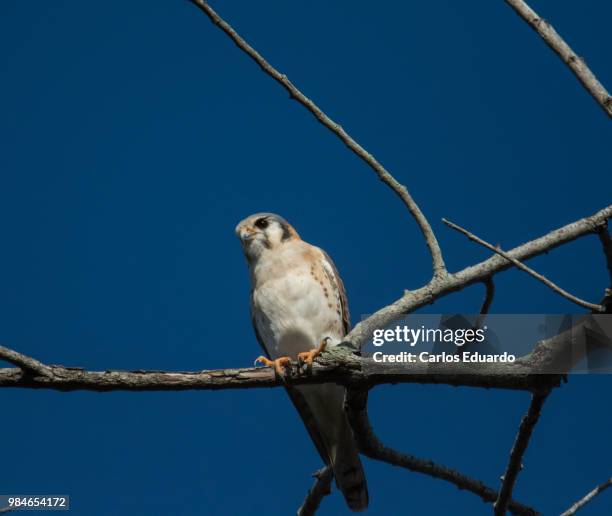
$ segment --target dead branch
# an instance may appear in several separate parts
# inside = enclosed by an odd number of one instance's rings
[[[0,346],[0,359],[12,364],[18,367],[27,373],[38,375],[45,377],[51,377],[52,373],[49,367],[31,357],[24,355],[6,347]]]
[[[507,4],[511,6],[515,12],[537,32],[547,44],[569,68],[584,87],[609,117],[612,117],[612,98],[608,92],[589,68],[581,57],[577,56],[571,48],[547,21],[542,18],[522,0],[505,0]]]
[[[260,66],[263,71],[287,90],[291,98],[295,100],[307,109],[323,125],[342,140],[346,146],[373,169],[381,181],[388,185],[401,199],[417,223],[424,237],[432,258],[432,269],[435,277],[443,277],[447,273],[441,250],[430,224],[410,194],[405,185],[400,184],[384,166],[358,143],[337,123],[330,118],[310,99],[303,94],[288,78],[271,65],[224,20],[203,0],[189,0],[195,5],[243,51]]]
[[[472,492],[486,502],[493,503],[498,497],[498,493],[493,489],[487,486],[482,482],[445,466],[407,454],[400,453],[385,445],[380,441],[374,432],[369,420],[367,412],[367,406],[368,390],[348,389],[345,401],[345,409],[361,451],[367,457],[401,467],[452,483],[457,487]],[[508,507],[513,514],[530,515],[539,514],[532,508],[511,500]]]
[[[612,477],[599,485],[574,504],[567,510],[562,513],[561,516],[573,516],[576,512],[582,508],[588,503],[594,499],[597,495],[604,491],[612,485]]]
[[[604,225],[598,233],[606,261],[606,265],[608,270],[610,281],[610,289],[612,289],[612,239],[609,232],[607,225]]]
[[[516,439],[511,452],[509,462],[505,472],[502,478],[502,485],[494,505],[494,512],[495,516],[504,516],[509,506],[512,493],[518,474],[523,469],[522,459],[531,438],[533,430],[538,421],[543,404],[548,396],[549,392],[541,392],[539,393],[534,393],[527,413],[522,419]]]
[[[485,320],[488,313],[494,297],[495,293],[495,285],[492,277],[487,277],[483,282],[485,286],[485,297],[478,316],[477,320],[475,324],[475,328],[482,328]]]
[[[41,375],[17,368],[0,369],[0,387],[39,389],[43,388],[62,391],[86,390],[99,392],[112,391],[142,391],[209,390],[273,387],[288,383],[298,385],[304,384],[335,383],[347,386],[366,388],[379,384],[414,383],[522,390],[533,392],[546,391],[559,384],[561,375],[566,373],[596,347],[586,345],[592,334],[602,333],[592,315],[585,318],[569,329],[551,338],[539,342],[531,352],[513,362],[497,362],[473,364],[461,362],[445,363],[389,363],[382,367],[368,358],[359,356],[345,345],[334,346],[319,357],[308,374],[299,374],[297,364],[293,366],[294,374],[284,380],[278,379],[270,368],[223,369],[194,372],[137,371],[86,371],[82,369],[57,365],[45,366],[45,374]],[[579,341],[585,345],[573,347]]]
[[[505,258],[512,263],[518,268],[522,270],[538,280],[563,297],[576,304],[585,308],[598,312],[604,312],[606,307],[585,301],[571,294],[554,283],[544,276],[538,273],[504,251],[500,248],[494,246],[478,237],[464,228],[445,219],[442,220],[445,224],[463,234],[471,240],[493,251],[499,255]]]
[[[489,259],[450,275],[442,280],[435,280],[419,289],[407,292],[399,299],[393,303],[381,309],[366,319],[357,324],[346,338],[356,349],[370,338],[374,329],[384,327],[403,316],[435,301],[449,294],[460,290],[472,284],[483,281],[488,277],[510,268],[514,265],[502,256],[494,256]],[[506,252],[512,258],[523,261],[541,254],[588,234],[596,233],[612,215],[612,205],[601,210],[592,216],[584,218],[553,231],[541,237]]]
[[[323,498],[331,493],[331,483],[333,479],[333,471],[331,466],[326,466],[314,473],[315,481],[310,490],[309,490],[303,503],[297,511],[297,516],[311,516],[315,514],[318,509]]]

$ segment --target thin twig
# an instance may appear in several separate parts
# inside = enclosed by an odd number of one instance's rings
[[[494,516],[504,516],[509,506],[515,482],[519,472],[523,469],[522,458],[528,446],[534,428],[538,421],[542,407],[549,393],[547,392],[541,392],[532,394],[532,399],[527,413],[522,419],[510,456],[506,470],[502,478],[502,485],[494,505]]]
[[[8,348],[0,346],[0,359],[10,363],[18,367],[26,372],[41,375],[47,377],[53,376],[51,369],[39,361]]]
[[[368,152],[349,135],[341,126],[326,115],[312,100],[307,97],[283,74],[271,65],[203,0],[189,0],[206,14],[213,23],[219,28],[243,51],[260,66],[263,71],[275,80],[289,92],[290,97],[298,102],[314,115],[317,120],[342,140],[346,146],[371,167],[382,181],[390,187],[400,198],[416,221],[424,237],[432,258],[432,263],[434,278],[446,276],[446,268],[439,245],[430,224],[404,185],[400,184],[373,155]]]
[[[314,473],[315,480],[314,484],[308,492],[302,504],[297,512],[297,516],[311,516],[315,514],[318,509],[323,498],[331,493],[331,484],[333,477],[333,469],[328,465]]]
[[[482,328],[485,320],[488,313],[494,297],[495,291],[495,286],[492,276],[486,278],[483,282],[486,288],[485,295],[475,326],[476,330]]]
[[[585,88],[609,117],[612,117],[612,98],[606,89],[599,81],[581,57],[577,56],[571,48],[547,21],[542,18],[522,0],[505,0],[523,20],[529,24],[542,38],[546,43],[570,69]]]
[[[345,401],[345,409],[360,449],[365,455],[371,458],[452,483],[457,487],[469,491],[478,496],[485,502],[494,502],[498,496],[497,492],[480,481],[445,466],[407,454],[400,453],[384,445],[375,434],[369,421],[367,410],[367,400],[368,394],[367,390],[348,389]],[[536,510],[518,502],[511,501],[508,508],[513,514],[530,515],[539,514]]]
[[[538,280],[563,297],[576,304],[585,308],[600,312],[605,312],[605,307],[585,301],[571,294],[558,286],[544,276],[538,273],[498,247],[496,247],[481,239],[467,230],[443,218],[445,224],[463,234],[473,241],[493,251],[506,259],[512,263],[518,268],[522,270]]]
[[[567,510],[560,515],[563,516],[572,516],[579,510],[592,500],[599,494],[604,491],[612,485],[612,477],[599,485],[574,504]]]

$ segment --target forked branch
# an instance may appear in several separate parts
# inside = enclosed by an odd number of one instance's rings
[[[378,160],[351,137],[340,125],[330,118],[310,99],[303,94],[287,77],[276,69],[265,59],[248,43],[242,37],[203,0],[189,0],[206,14],[213,23],[219,28],[267,74],[287,90],[291,98],[297,101],[309,111],[323,125],[343,141],[346,146],[373,169],[383,183],[388,185],[401,199],[417,223],[424,237],[432,258],[432,265],[434,277],[444,277],[446,269],[441,250],[434,233],[429,222],[405,186],[399,183],[392,175]]]
[[[575,296],[558,286],[547,278],[530,268],[508,253],[499,248],[494,246],[478,237],[467,230],[443,218],[443,222],[453,229],[454,229],[468,237],[471,240],[489,249],[508,260],[518,268],[522,270],[541,282],[560,295],[570,301],[578,305],[596,312],[605,312],[605,307],[600,305],[591,303],[583,300]]]
[[[345,403],[345,409],[354,432],[355,437],[362,453],[372,459],[377,460],[452,483],[457,487],[471,492],[479,497],[484,501],[490,503],[494,502],[499,496],[497,492],[480,481],[445,466],[407,454],[401,453],[383,444],[375,434],[369,420],[367,412],[367,406],[368,390],[348,389]],[[513,514],[528,515],[538,514],[536,510],[518,502],[511,500],[508,504],[508,508]]]

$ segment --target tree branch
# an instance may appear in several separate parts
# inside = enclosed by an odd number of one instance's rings
[[[251,46],[244,39],[203,0],[189,0],[206,14],[213,23],[219,28],[267,74],[287,90],[291,98],[295,100],[307,109],[323,125],[343,141],[346,146],[374,170],[380,180],[389,186],[400,198],[416,221],[424,237],[432,258],[432,265],[434,277],[445,277],[446,269],[441,250],[430,224],[404,185],[400,184],[373,155],[368,152],[349,135],[340,125],[330,118],[310,99],[303,94],[288,78],[271,65]]]
[[[572,516],[579,510],[592,500],[599,494],[604,491],[612,485],[612,478],[610,478],[585,495],[585,496],[574,504],[567,510],[562,513],[561,516]]]
[[[367,457],[401,467],[452,483],[458,488],[467,490],[478,496],[485,502],[494,502],[498,496],[497,492],[480,481],[472,478],[445,466],[407,454],[400,453],[384,445],[375,434],[370,424],[367,412],[367,402],[368,394],[367,390],[348,389],[345,401],[345,409],[360,449]],[[513,514],[530,515],[539,514],[534,509],[514,501],[510,501],[509,508]]]
[[[40,375],[46,377],[51,377],[52,373],[50,368],[42,363],[32,358],[0,345],[0,360],[3,360],[17,366],[26,373]]]
[[[368,358],[357,356],[346,343],[331,348],[319,357],[308,374],[299,374],[297,364],[292,365],[295,373],[283,380],[277,378],[271,368],[224,369],[195,372],[133,371],[88,371],[55,365],[42,367],[49,368],[46,375],[29,374],[18,368],[0,369],[0,387],[43,388],[64,391],[85,390],[101,392],[118,390],[127,391],[211,390],[273,387],[288,384],[298,385],[305,384],[338,383],[346,386],[367,388],[379,384],[412,383],[510,389],[537,392],[546,391],[558,385],[562,376],[598,346],[610,346],[610,342],[601,339],[601,329],[595,316],[588,315],[571,328],[551,338],[539,342],[531,352],[511,362],[472,363],[458,362],[422,363],[388,363],[383,366]]]
[[[485,297],[478,316],[475,326],[478,329],[483,327],[486,316],[488,313],[494,297],[495,291],[495,285],[492,277],[487,277],[483,282],[485,286]]]
[[[601,242],[604,255],[606,259],[606,265],[608,270],[610,281],[610,289],[612,289],[612,239],[608,230],[607,224],[600,229],[598,233]]]
[[[498,247],[496,247],[483,240],[467,230],[443,218],[443,222],[453,229],[463,234],[471,240],[493,251],[499,255],[507,259],[517,267],[541,282],[560,295],[570,301],[585,308],[598,312],[605,312],[606,307],[585,301],[571,294],[554,283],[542,275],[538,273]]]
[[[323,498],[331,493],[331,483],[333,479],[333,471],[331,466],[326,466],[314,473],[315,481],[310,490],[309,490],[303,503],[297,511],[297,516],[311,516],[315,514],[318,509]]]
[[[548,396],[549,392],[542,392],[538,393],[534,393],[527,413],[522,419],[516,439],[511,452],[509,462],[505,473],[502,478],[502,485],[494,505],[494,516],[504,516],[509,506],[515,482],[519,472],[523,467],[522,462],[522,458],[528,446],[534,428],[538,421],[543,404]]]
[[[515,12],[537,32],[547,44],[571,70],[576,77],[609,117],[612,117],[612,98],[608,92],[585,63],[583,59],[576,55],[570,47],[547,21],[542,18],[522,0],[505,0],[507,4],[511,6]]]
[[[472,284],[483,281],[488,277],[513,267],[511,262],[500,256],[494,256],[484,261],[452,274],[440,281],[433,281],[421,288],[413,291],[407,291],[403,296],[393,303],[381,309],[356,325],[345,339],[356,349],[371,338],[373,331],[378,328],[382,328],[405,315],[431,303],[447,295],[460,290]],[[519,246],[507,252],[509,256],[519,260],[525,260],[547,252],[555,248],[588,234],[597,233],[612,215],[612,205],[592,215],[552,231],[546,235]]]

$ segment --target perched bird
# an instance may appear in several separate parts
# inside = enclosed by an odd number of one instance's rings
[[[349,312],[343,283],[332,261],[324,251],[302,240],[292,226],[280,216],[269,213],[258,213],[243,220],[236,226],[236,233],[240,240],[249,266],[251,285],[251,314],[256,336],[268,357],[261,356],[256,360],[274,368],[283,377],[291,367],[290,360],[297,360],[308,365],[327,347],[340,343],[349,330]],[[353,435],[343,407],[344,387],[334,384],[285,386],[324,462],[331,466],[338,486],[352,511],[363,511],[368,506],[368,494],[365,476]]]

